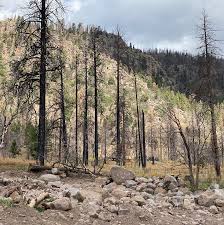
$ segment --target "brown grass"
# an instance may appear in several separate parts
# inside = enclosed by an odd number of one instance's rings
[[[22,159],[16,158],[1,158],[0,156],[0,169],[1,171],[10,170],[27,170],[30,163],[31,164],[35,164],[35,161]]]
[[[140,168],[135,162],[130,162],[126,164],[125,168],[126,168],[132,171],[138,176],[148,177],[152,176],[163,177],[166,175],[173,175],[177,176],[178,175],[183,178],[187,175],[189,175],[188,169],[186,165],[176,162],[169,161],[167,162],[158,162],[157,161],[155,165],[153,165],[149,162],[147,163],[147,167],[144,169]],[[209,182],[215,181],[216,178],[214,168],[212,165],[201,169],[200,176],[200,180],[203,181],[211,181]],[[102,171],[106,173],[108,173],[111,167],[112,167],[117,164],[114,162],[108,162],[104,167]],[[222,174],[224,174],[224,167],[222,167]]]

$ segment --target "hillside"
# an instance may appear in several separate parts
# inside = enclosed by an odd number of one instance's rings
[[[198,165],[203,167],[207,163],[211,164],[212,160],[209,140],[210,132],[209,112],[207,106],[200,101],[196,101],[193,97],[198,78],[197,74],[198,68],[195,57],[185,54],[166,51],[155,51],[143,52],[126,43],[121,39],[122,50],[120,71],[121,77],[121,94],[122,106],[121,111],[122,117],[121,126],[123,153],[128,160],[138,159],[139,147],[137,127],[135,78],[136,74],[140,120],[140,126],[142,126],[142,110],[145,114],[145,132],[146,154],[148,160],[155,160],[163,162],[169,160],[173,160],[188,163],[188,157],[176,122],[178,120],[191,148],[191,159],[194,166]],[[19,73],[13,67],[14,62],[20,59],[24,51],[23,46],[18,45],[19,38],[15,34],[16,25],[20,18],[0,22],[0,46],[2,50],[0,58],[1,90],[2,101],[1,106],[1,156],[14,156],[20,154],[23,158],[36,159],[37,150],[38,120],[38,86],[35,79],[31,86],[27,85],[17,97],[16,91],[6,92],[12,90],[20,84],[14,82]],[[70,162],[74,162],[76,145],[75,119],[76,115],[75,98],[75,78],[77,65],[78,87],[78,129],[77,133],[78,147],[78,157],[82,158],[83,150],[84,106],[85,88],[85,59],[86,40],[91,40],[91,33],[83,27],[74,26],[65,30],[62,37],[57,29],[53,32],[55,42],[63,47],[63,55],[65,66],[63,73],[65,108]],[[114,158],[116,150],[116,77],[117,70],[116,55],[116,35],[108,33],[98,28],[99,57],[100,65],[97,69],[98,76],[99,132],[99,157],[102,164],[106,154],[108,159]],[[46,157],[47,162],[55,162],[62,153],[60,101],[60,78],[57,72],[49,72],[47,79],[47,149]],[[88,48],[87,58],[88,80],[88,141],[90,162],[94,161],[94,84],[92,50]],[[224,157],[223,133],[223,106],[221,102],[216,106],[218,139],[221,161]],[[35,72],[30,64],[24,64],[22,69],[32,76]],[[216,91],[220,100],[222,99],[221,82],[217,82]],[[217,67],[218,75],[221,76],[223,60],[219,59]],[[21,110],[17,111],[18,104],[22,106]],[[200,152],[200,157],[196,155]]]

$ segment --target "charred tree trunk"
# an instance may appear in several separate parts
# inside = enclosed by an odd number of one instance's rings
[[[85,84],[85,97],[84,114],[84,122],[83,139],[83,161],[84,165],[88,165],[88,66],[87,49],[85,52]]]
[[[211,26],[208,17],[205,12],[203,12],[202,17],[202,24],[200,28],[201,30],[200,37],[202,46],[201,47],[203,51],[202,57],[204,61],[203,65],[204,77],[206,81],[208,91],[206,92],[204,97],[206,97],[210,108],[210,112],[211,134],[211,145],[213,156],[215,169],[217,178],[221,178],[221,166],[219,152],[217,136],[216,122],[215,111],[215,96],[213,72],[215,56],[214,53],[216,49],[216,48],[215,44],[216,40],[214,36],[214,30]]]
[[[107,121],[105,121],[104,124],[104,162],[106,165],[107,161]]]
[[[60,106],[61,110],[61,116],[62,128],[61,126],[62,132],[62,139],[63,145],[64,157],[64,161],[67,162],[68,158],[68,143],[67,132],[67,128],[65,116],[65,110],[64,93],[64,85],[63,72],[63,68],[61,68],[60,73],[60,85],[61,87],[60,92],[61,102]]]
[[[78,64],[79,64],[78,60],[78,56],[76,54],[76,60],[75,77],[75,84],[76,82],[75,91],[75,100],[76,98],[75,103],[76,110],[75,117],[75,162],[77,166],[78,164],[78,156],[79,158],[78,151]]]
[[[211,138],[212,148],[214,160],[216,175],[217,177],[221,177],[221,164],[219,154],[218,142],[217,137],[217,133],[216,122],[215,115],[214,104],[210,104],[211,123]]]
[[[142,137],[143,147],[142,145],[143,149],[142,147],[143,152],[142,157],[143,157],[142,162],[142,167],[145,168],[146,166],[146,161],[147,163],[146,157],[147,159],[146,152],[146,147],[145,132],[145,115],[143,109],[142,111]]]
[[[122,163],[124,167],[126,160],[126,123],[125,108],[125,96],[123,96],[122,112],[123,125],[122,130]]]
[[[61,162],[62,158],[62,121],[60,120],[59,134],[59,138],[58,149],[59,147],[58,156],[58,161]]]
[[[142,146],[141,134],[140,125],[140,117],[139,110],[138,95],[137,82],[136,75],[134,72],[135,91],[136,103],[137,120],[137,126],[138,134],[139,150],[139,166],[143,165],[143,161]]]
[[[116,45],[116,53],[117,71],[117,88],[116,105],[116,136],[117,148],[117,152],[116,161],[118,165],[121,165],[121,157],[122,153],[121,146],[121,136],[120,125],[121,121],[120,116],[120,56],[121,52],[120,45],[120,34],[118,30],[117,34]]]
[[[97,54],[96,37],[96,31],[94,31],[93,44],[93,60],[94,78],[94,98],[95,106],[94,110],[95,126],[95,137],[94,148],[95,162],[95,166],[99,165],[98,164],[99,159],[98,158],[99,141],[98,126],[98,85],[97,68]]]
[[[46,44],[47,36],[47,27],[46,6],[46,0],[42,0],[41,9],[41,35],[40,39],[41,49],[40,73],[40,81],[39,85],[40,85],[39,89],[40,93],[39,108],[39,123],[38,144],[38,163],[43,167],[45,162],[44,158],[45,154],[46,130],[46,83],[46,62],[47,48]]]

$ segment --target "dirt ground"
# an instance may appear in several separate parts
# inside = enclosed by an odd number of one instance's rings
[[[40,212],[35,209],[20,204],[14,206],[10,208],[4,208],[0,206],[0,225],[16,225],[14,224],[23,225],[72,225],[91,225],[89,224],[98,225],[224,225],[224,213],[220,213],[215,215],[205,210],[198,210],[193,212],[191,211],[175,208],[170,209],[166,208],[154,208],[142,217],[140,217],[136,211],[131,211],[126,215],[115,215],[110,222],[106,222],[99,219],[89,218],[80,211],[80,208],[75,208],[70,211],[66,212],[53,210],[47,210],[43,212]],[[65,183],[74,184],[78,187],[96,191],[100,188],[100,184],[94,182],[94,180],[87,176],[75,176],[71,178],[66,178],[62,181]],[[31,177],[31,175],[34,179],[37,175],[27,173],[15,172],[4,173],[4,176],[12,178],[16,176],[22,178],[27,177]]]

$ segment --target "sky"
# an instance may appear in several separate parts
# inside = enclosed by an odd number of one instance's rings
[[[118,24],[127,42],[132,42],[136,47],[147,50],[151,48],[168,49],[193,53],[197,52],[197,31],[196,27],[200,22],[201,13],[204,8],[206,10],[212,22],[217,30],[217,39],[224,40],[224,0],[63,0],[66,8],[66,22],[70,24],[80,22],[86,25],[98,25],[111,32],[116,30]],[[21,14],[21,8],[27,0],[0,0],[0,19],[16,15]],[[220,42],[219,47],[224,50],[224,43]]]

